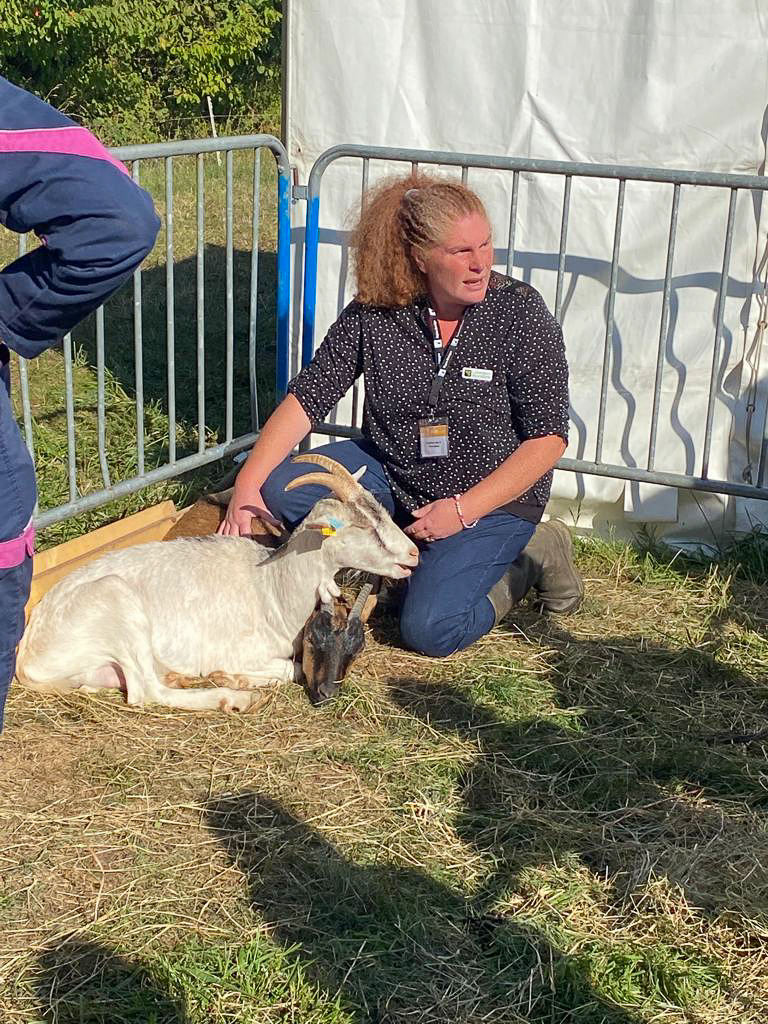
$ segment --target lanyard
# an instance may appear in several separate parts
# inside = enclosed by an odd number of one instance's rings
[[[463,315],[450,342],[444,349],[438,320],[435,311],[429,306],[427,310],[432,332],[433,346],[437,368],[436,374],[431,386],[427,402],[432,410],[436,408],[446,374],[454,355],[464,323]]]

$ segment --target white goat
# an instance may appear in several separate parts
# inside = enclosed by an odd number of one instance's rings
[[[24,685],[43,692],[66,693],[76,689],[123,688],[129,704],[157,703],[184,709],[247,710],[255,698],[253,692],[228,687],[177,689],[163,683],[167,672],[193,677],[221,673],[247,677],[248,683],[298,679],[297,641],[319,598],[325,603],[340,594],[334,577],[341,568],[354,568],[392,578],[405,578],[418,561],[418,549],[358,481],[365,468],[353,475],[333,460],[319,455],[296,456],[296,460],[324,466],[329,472],[308,472],[288,485],[289,490],[309,482],[327,486],[337,497],[321,499],[284,546],[272,552],[246,538],[216,536],[151,543],[111,553],[70,574],[51,589],[34,609],[18,652],[17,678]]]

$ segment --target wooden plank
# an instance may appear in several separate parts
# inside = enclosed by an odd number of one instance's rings
[[[41,573],[80,556],[93,549],[102,548],[124,535],[135,533],[145,526],[166,518],[176,512],[174,501],[168,500],[156,505],[59,545],[35,556],[35,574]]]
[[[35,559],[35,566],[29,599],[25,611],[27,617],[34,606],[54,584],[76,569],[112,551],[152,541],[162,540],[182,514],[176,510],[173,501],[167,501],[153,507],[51,549]],[[55,556],[46,559],[46,554]]]

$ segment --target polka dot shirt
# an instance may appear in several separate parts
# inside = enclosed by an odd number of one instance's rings
[[[353,301],[333,324],[311,362],[291,381],[287,390],[295,396],[313,423],[321,423],[358,377],[364,374],[365,388],[362,433],[378,450],[395,497],[410,511],[434,500],[463,492],[485,478],[527,439],[556,434],[568,441],[568,373],[561,330],[535,288],[494,272],[484,301],[467,307],[455,353],[446,374],[435,414],[449,419],[450,452],[446,458],[421,458],[418,421],[431,415],[427,399],[437,370],[425,299],[406,307],[390,308],[372,307]],[[549,495],[552,475],[550,471],[520,497],[503,508],[531,521],[539,521]]]

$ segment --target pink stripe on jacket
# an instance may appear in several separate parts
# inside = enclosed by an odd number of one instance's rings
[[[20,536],[4,542],[0,542],[0,569],[14,568],[22,563],[26,557],[34,554],[35,538],[36,531],[34,525],[30,522]]]
[[[16,130],[0,129],[0,153],[18,153],[23,152],[54,153],[81,156],[105,161],[120,169],[123,173],[128,174],[126,167],[112,156],[104,146],[85,128],[78,126],[64,126],[62,127]]]

